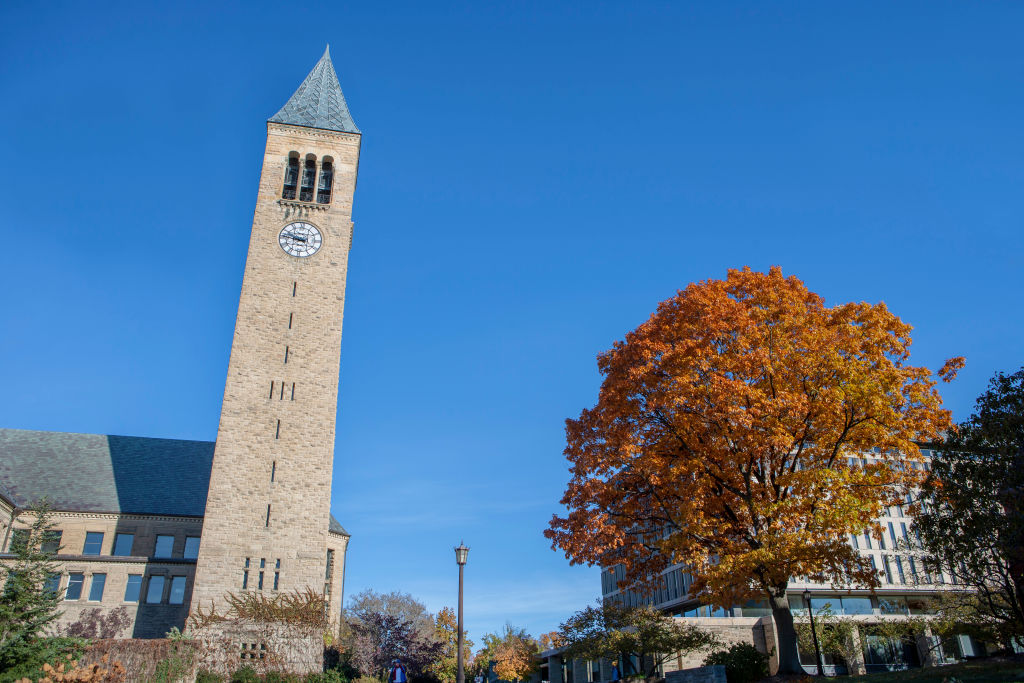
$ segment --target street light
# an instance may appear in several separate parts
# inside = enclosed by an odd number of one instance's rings
[[[463,650],[463,644],[464,640],[463,631],[463,575],[464,567],[467,561],[469,549],[461,541],[459,546],[455,548],[456,560],[459,567],[458,610],[457,627],[458,631],[457,636],[457,683],[465,683],[464,673]]]
[[[823,668],[819,645],[814,625],[813,612],[811,608],[810,591],[805,589],[803,596],[806,603],[810,621],[810,626],[814,648],[818,675],[824,677],[824,673]]]

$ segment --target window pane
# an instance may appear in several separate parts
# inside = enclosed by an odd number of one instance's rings
[[[156,538],[156,544],[154,553],[154,557],[161,558],[170,558],[172,555],[174,537],[170,535],[158,535]]]
[[[124,597],[124,602],[138,602],[140,597],[142,581],[142,575],[130,575],[129,574]]]
[[[162,598],[165,578],[162,576],[151,576],[148,587],[146,599],[146,603],[153,604],[157,604],[161,602]]]
[[[197,559],[198,555],[200,539],[199,537],[186,537],[184,552],[183,557],[186,559]]]
[[[174,576],[172,578],[170,590],[169,601],[170,604],[183,604],[186,584],[186,577],[182,576]]]
[[[48,530],[44,532],[44,539],[40,550],[45,553],[57,553],[59,549],[62,536],[62,531],[58,530]]]
[[[83,550],[83,555],[100,555],[103,541],[103,532],[87,532]]]
[[[65,600],[76,600],[80,599],[82,591],[84,579],[84,574],[78,573],[74,573],[69,575],[69,580],[65,595]]]
[[[847,597],[845,596],[841,598],[843,614],[850,615],[869,615],[873,613],[871,602],[870,598],[862,597]]]
[[[11,539],[9,547],[9,551],[13,553],[24,547],[28,541],[29,535],[29,529],[14,529],[12,533]]]
[[[59,574],[55,573],[53,574],[49,574],[46,579],[43,586],[44,591],[55,593],[59,590],[61,575]]]
[[[93,574],[92,579],[89,596],[89,601],[101,601],[102,599],[105,585],[106,574]]]
[[[124,533],[116,533],[115,542],[113,552],[113,556],[128,556],[132,555],[134,536],[134,534]]]
[[[886,598],[879,598],[879,602],[880,612],[883,614],[899,614],[906,615],[908,612],[906,601],[902,598],[894,597],[888,597]]]

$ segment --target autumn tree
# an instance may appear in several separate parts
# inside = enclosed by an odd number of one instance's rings
[[[434,662],[429,665],[428,671],[443,683],[450,683],[455,681],[457,677],[457,668],[458,640],[457,619],[454,611],[449,607],[443,607],[435,617],[435,638],[441,645],[440,653]],[[464,668],[470,661],[473,642],[463,633],[463,654]]]
[[[1024,372],[1023,368],[1014,374],[997,373],[991,380],[987,391],[978,398],[974,413],[941,443],[924,486],[914,525],[926,553],[925,564],[933,571],[942,571],[958,583],[974,590],[958,596],[991,622],[992,631],[1005,647],[1009,648],[1015,639],[1024,639]]]
[[[562,501],[568,514],[554,517],[545,533],[572,562],[625,567],[625,585],[645,585],[671,564],[685,562],[694,579],[692,593],[723,608],[766,596],[778,627],[781,671],[800,673],[794,627],[786,592],[790,579],[799,575],[836,584],[878,585],[877,573],[848,543],[849,534],[869,529],[880,535],[875,518],[918,481],[919,471],[904,464],[922,458],[916,442],[935,438],[951,424],[929,369],[908,365],[911,329],[882,304],[850,303],[829,307],[799,280],[774,267],[767,273],[731,270],[726,279],[694,283],[661,304],[651,318],[597,359],[604,378],[596,406],[567,421],[566,431],[571,477]],[[865,467],[852,465],[847,456],[874,448],[882,454]],[[963,359],[952,359],[939,373],[950,380]]]
[[[526,631],[506,624],[504,631],[501,635],[491,633],[483,635],[483,649],[478,652],[473,662],[474,672],[485,674],[493,665],[493,671],[501,681],[517,681],[527,679],[538,667],[537,656],[540,652],[540,646]]]
[[[434,619],[424,605],[410,595],[398,592],[382,594],[367,590],[353,596],[344,612],[340,632],[340,644],[348,654],[351,665],[364,675],[384,680],[393,659],[400,658],[406,665],[411,677],[429,675],[431,667],[441,654],[444,645],[436,638]]]
[[[710,633],[695,626],[682,624],[650,606],[627,608],[612,602],[607,602],[594,607],[588,607],[575,614],[562,624],[557,635],[565,649],[562,656],[571,659],[596,660],[603,658],[625,661],[631,667],[634,655],[642,668],[638,671],[623,672],[641,674],[647,680],[656,679],[658,667],[679,653],[687,653],[717,645],[717,639]]]

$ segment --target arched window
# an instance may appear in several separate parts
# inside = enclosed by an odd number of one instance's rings
[[[300,201],[313,202],[313,194],[316,177],[316,157],[311,154],[306,156],[301,178],[300,195],[299,197]]]
[[[282,195],[283,199],[295,200],[299,171],[299,161],[297,153],[292,152],[289,156],[285,172]]]
[[[331,200],[332,187],[333,183],[333,164],[330,157],[325,157],[322,163],[317,196],[317,202],[323,204],[329,204]]]

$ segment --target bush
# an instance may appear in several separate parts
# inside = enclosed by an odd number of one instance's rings
[[[302,683],[303,679],[298,675],[290,673],[285,673],[274,671],[268,671],[264,678],[265,683]]]
[[[235,671],[230,678],[230,683],[262,683],[261,678],[253,668],[247,666]]]
[[[224,676],[207,670],[200,670],[197,674],[195,683],[223,683],[224,679]]]
[[[88,646],[88,641],[76,638],[60,637],[40,638],[34,642],[31,656],[26,658],[0,673],[0,683],[9,683],[24,678],[38,680],[44,676],[43,666],[47,664],[56,666],[62,662],[68,661],[68,657],[77,661]]]
[[[752,683],[768,676],[768,655],[759,651],[752,645],[748,643],[735,643],[726,650],[721,650],[713,653],[704,660],[704,665],[724,665],[726,669],[726,675],[728,683]]]
[[[305,683],[348,683],[346,678],[338,671],[333,669],[320,673],[314,673],[308,674],[305,680]]]

